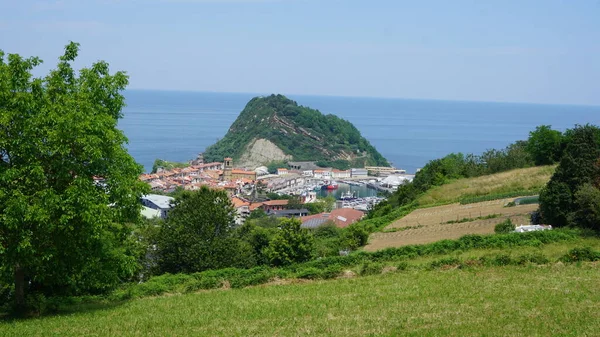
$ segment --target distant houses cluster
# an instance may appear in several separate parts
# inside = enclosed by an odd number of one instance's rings
[[[358,210],[347,208],[336,209],[331,212],[313,215],[309,215],[309,211],[305,208],[293,209],[288,208],[289,200],[258,200],[253,192],[259,188],[265,192],[271,192],[288,193],[296,188],[306,186],[309,182],[351,179],[364,179],[373,173],[387,173],[393,171],[388,168],[354,168],[347,170],[340,170],[332,168],[324,168],[316,166],[314,162],[290,162],[287,167],[281,167],[277,169],[275,174],[270,174],[266,167],[259,167],[253,170],[242,168],[234,168],[232,158],[224,158],[223,162],[203,163],[201,159],[193,161],[188,167],[167,170],[159,168],[156,173],[140,175],[140,180],[147,182],[155,193],[143,196],[141,201],[143,205],[142,215],[148,218],[157,217],[166,218],[175,199],[161,194],[172,192],[179,188],[186,190],[197,190],[204,186],[216,189],[222,189],[226,191],[236,211],[235,222],[241,225],[253,211],[260,208],[269,216],[282,217],[295,217],[301,219],[305,228],[311,228],[328,223],[341,227],[345,227],[361,219],[365,214]],[[304,192],[299,197],[301,204],[314,202],[318,199],[316,192]]]

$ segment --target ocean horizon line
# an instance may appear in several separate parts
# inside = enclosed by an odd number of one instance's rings
[[[449,103],[488,103],[495,104],[518,105],[552,106],[577,107],[581,107],[600,108],[600,104],[562,103],[518,102],[520,101],[497,101],[475,100],[444,99],[428,98],[414,98],[398,97],[376,96],[352,96],[321,94],[303,94],[274,92],[268,93],[250,92],[216,91],[190,90],[165,89],[130,88],[132,89],[125,89],[125,92],[129,91],[148,92],[192,93],[215,94],[252,95],[256,97],[261,96],[267,96],[273,94],[280,94],[289,97],[293,96],[298,97],[322,97],[331,98],[354,99],[367,99],[382,100],[405,101],[432,102],[430,101]]]

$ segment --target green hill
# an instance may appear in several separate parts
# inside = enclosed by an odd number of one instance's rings
[[[128,300],[91,302],[83,300],[70,305],[61,314],[32,319],[0,322],[0,335],[13,336],[73,335],[122,336],[206,335],[215,336],[438,336],[540,336],[595,336],[600,328],[600,318],[597,308],[600,297],[597,287],[598,263],[574,260],[574,247],[590,247],[599,255],[600,241],[597,237],[558,231],[483,237],[468,237],[462,240],[483,247],[476,249],[465,249],[463,245],[456,245],[452,251],[450,241],[361,256],[372,261],[353,266],[344,266],[333,280],[321,280],[316,268],[305,268],[298,271],[298,278],[272,278],[268,284],[236,289],[235,270],[224,270],[220,273],[210,271],[203,274],[223,277],[213,286],[199,275],[169,275],[156,278],[154,282],[133,286],[147,289],[147,297]],[[203,290],[207,286],[220,289]],[[247,277],[258,276],[248,273]]]
[[[249,102],[232,125],[225,137],[206,149],[204,155],[205,161],[220,161],[225,157],[232,157],[238,166],[254,166],[265,165],[271,162],[291,160],[300,161],[316,161],[323,165],[345,168],[366,165],[389,166],[388,162],[360,133],[357,128],[349,122],[331,114],[325,115],[317,110],[301,106],[282,95],[273,95],[266,97],[256,97]]]

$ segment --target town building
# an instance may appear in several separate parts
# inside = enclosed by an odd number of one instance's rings
[[[307,209],[283,209],[285,210],[280,210],[272,211],[268,213],[269,215],[277,217],[284,217],[288,218],[297,217],[299,218],[304,216],[308,216],[309,212]]]
[[[341,179],[350,178],[351,176],[351,172],[347,170],[341,170],[333,169],[331,172],[331,177],[334,179]]]
[[[288,162],[288,167],[291,169],[298,170],[302,171],[309,170],[311,171],[315,169],[319,169],[319,168],[314,161],[300,161],[296,162]]]
[[[304,228],[315,228],[323,225],[327,223],[332,223],[336,225],[336,227],[343,228],[347,227],[351,224],[356,222],[363,218],[364,214],[363,212],[350,208],[338,208],[329,213],[323,213],[301,217],[302,225],[300,225]]]
[[[246,219],[250,214],[250,204],[249,202],[237,197],[232,197],[231,201],[233,205],[236,210],[235,222],[238,226],[244,223]]]
[[[149,208],[160,211],[160,217],[164,219],[168,214],[173,205],[172,205],[175,200],[174,198],[167,196],[155,194],[142,195],[141,199],[142,205]]]
[[[289,200],[271,200],[263,202],[262,203],[260,207],[267,213],[269,213],[273,211],[277,211],[284,210],[287,206],[289,202]]]
[[[229,157],[225,158],[224,157],[223,173],[221,179],[223,181],[231,181],[232,179],[232,172],[233,168],[232,165],[233,159]]]
[[[364,168],[352,168],[350,171],[351,178],[368,178],[368,170]]]

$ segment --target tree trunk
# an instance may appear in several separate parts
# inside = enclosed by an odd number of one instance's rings
[[[25,310],[25,282],[24,271],[18,262],[15,266],[14,273],[15,297],[15,308],[14,308],[17,313],[23,313]]]

